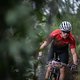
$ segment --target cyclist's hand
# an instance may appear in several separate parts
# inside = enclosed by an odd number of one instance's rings
[[[42,56],[42,51],[40,51],[37,58],[39,60],[41,60]]]

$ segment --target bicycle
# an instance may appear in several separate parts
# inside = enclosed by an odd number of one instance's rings
[[[50,75],[48,80],[59,80],[60,73],[60,69],[62,66],[66,66],[66,64],[64,63],[53,60],[50,62],[51,68]]]
[[[72,69],[72,65],[68,64],[67,64],[53,60],[50,62],[51,68],[50,75],[48,80],[59,80],[60,74],[60,68],[63,66],[67,67],[70,72],[70,77],[68,78],[67,76],[68,79],[65,80],[75,80],[73,72],[74,72]]]

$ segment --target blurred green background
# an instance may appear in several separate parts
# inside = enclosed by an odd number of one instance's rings
[[[80,54],[80,1],[78,0],[0,0],[0,80],[37,80],[37,75],[36,77],[37,71],[36,72],[37,65],[38,63],[36,59],[38,54],[37,55],[39,47],[42,41],[48,36],[51,31],[59,27],[60,22],[64,20],[67,20],[71,22],[72,24],[73,29],[72,31],[75,36],[77,43],[77,52],[79,56]]]

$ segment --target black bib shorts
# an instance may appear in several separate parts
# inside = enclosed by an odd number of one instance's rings
[[[48,61],[50,61],[54,59],[56,60],[59,59],[61,63],[62,62],[66,64],[68,64],[69,58],[68,45],[66,45],[62,47],[54,46],[56,45],[52,44],[49,51],[48,56]]]

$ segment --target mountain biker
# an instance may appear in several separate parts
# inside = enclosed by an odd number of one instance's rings
[[[55,30],[51,32],[46,40],[41,44],[40,49],[41,50],[42,50],[46,47],[51,43],[51,47],[49,52],[48,61],[51,61],[52,60],[54,56],[53,57],[54,53],[55,53],[59,55],[60,59],[60,61],[66,64],[68,64],[69,56],[69,49],[68,49],[69,47],[72,54],[73,59],[73,63],[76,67],[78,59],[78,57],[76,51],[76,44],[75,39],[72,33],[71,34],[72,27],[71,23],[67,21],[63,21],[60,25],[60,28]],[[66,67],[64,66],[60,68],[60,80],[64,80],[65,77],[65,73]],[[45,77],[45,80],[49,80],[48,79],[49,74],[51,67],[50,65],[47,69]],[[41,56],[41,54],[38,55]]]

